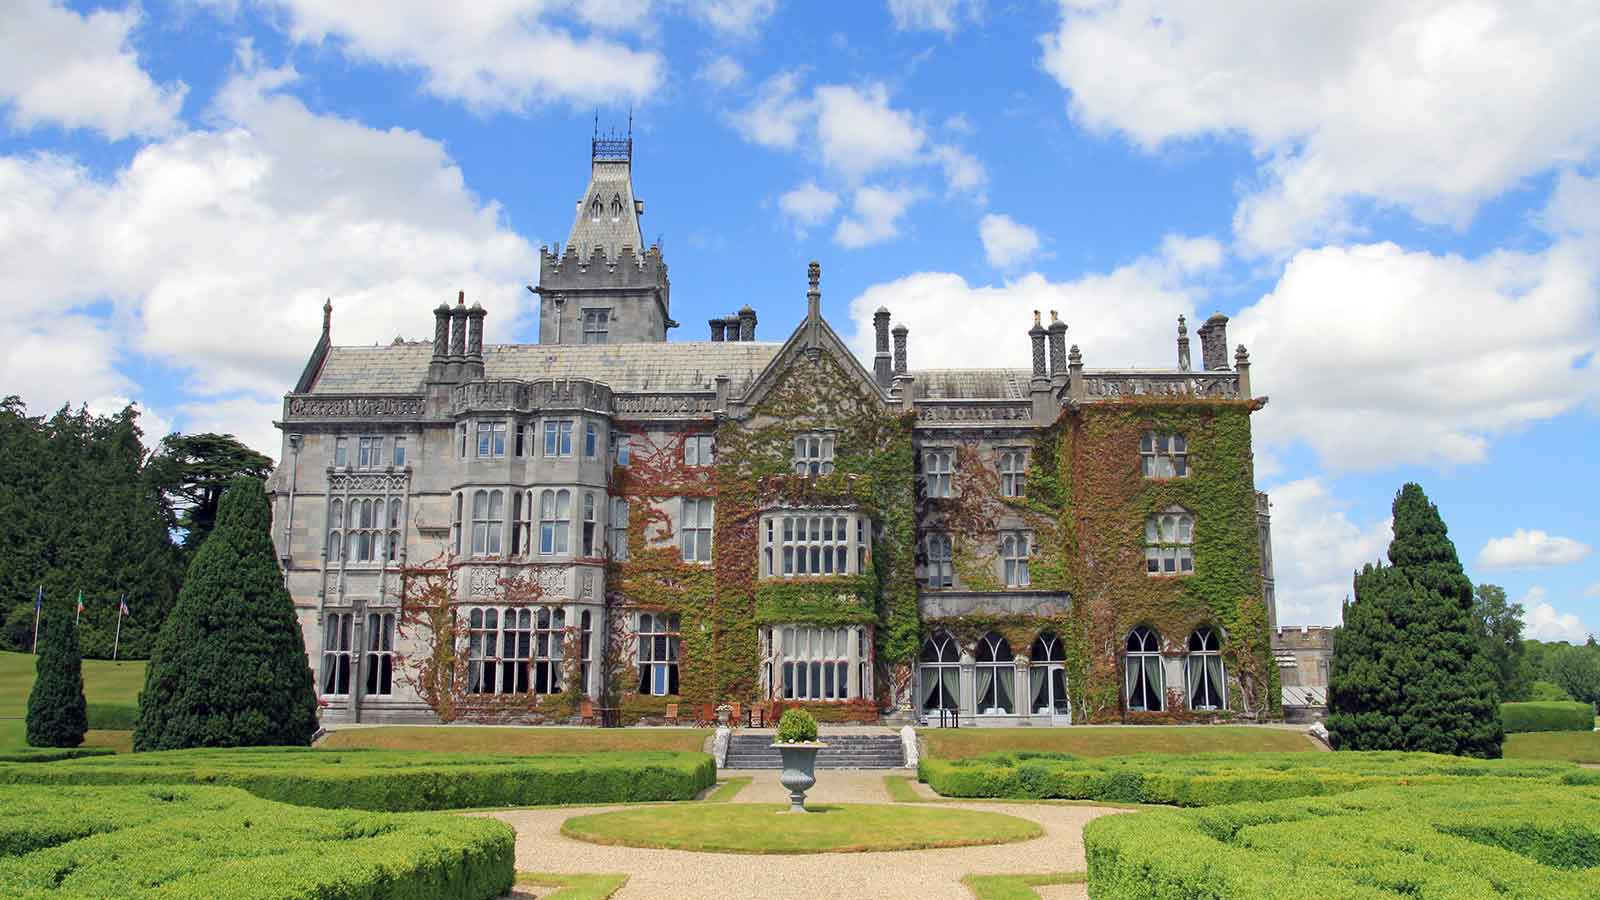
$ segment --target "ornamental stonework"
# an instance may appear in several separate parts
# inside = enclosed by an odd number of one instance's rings
[[[358,396],[354,397],[292,397],[289,401],[288,413],[291,418],[302,419],[363,419],[414,418],[422,416],[425,410],[425,399],[420,396]]]

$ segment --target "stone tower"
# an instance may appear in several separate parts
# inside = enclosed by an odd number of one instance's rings
[[[595,135],[592,140],[592,168],[588,186],[576,205],[576,216],[565,248],[542,248],[539,286],[535,289],[541,298],[539,343],[546,344],[665,342],[667,329],[678,325],[670,317],[670,281],[658,245],[645,250],[639,223],[645,204],[635,196],[631,179],[632,129],[627,137]]]

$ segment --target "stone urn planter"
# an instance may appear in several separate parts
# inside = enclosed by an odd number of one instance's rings
[[[789,791],[791,804],[789,813],[805,813],[805,792],[815,785],[815,761],[817,752],[828,744],[816,741],[790,743],[773,743],[773,747],[779,750],[782,758],[782,772],[779,780],[783,787]]]

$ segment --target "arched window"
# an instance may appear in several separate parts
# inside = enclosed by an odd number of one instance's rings
[[[567,554],[569,547],[571,493],[567,490],[545,490],[541,493],[540,504],[540,554]]]
[[[621,217],[623,210],[623,205],[619,194],[615,194],[611,204],[611,216],[614,221]]]
[[[590,213],[592,221],[600,221],[603,211],[603,206],[597,194],[593,199],[590,206]]]
[[[1147,575],[1185,575],[1194,573],[1193,541],[1194,517],[1189,511],[1181,507],[1174,506],[1148,518],[1145,528]]]
[[[1070,702],[1067,696],[1064,647],[1053,632],[1044,632],[1037,637],[1031,646],[1029,655],[1031,664],[1030,683],[1033,696],[1031,708],[1034,713],[1041,715],[1051,714],[1061,716],[1070,715]]]
[[[977,710],[979,714],[1015,714],[1014,692],[1015,670],[1014,654],[1006,639],[994,632],[989,632],[978,643],[976,652],[977,668]]]
[[[365,662],[366,695],[392,695],[393,675],[393,636],[396,617],[394,613],[374,613],[367,615],[367,652]]]
[[[1028,587],[1031,582],[1029,564],[1031,536],[1028,532],[1004,532],[1001,541],[1001,549],[1003,584],[1009,587]]]
[[[323,645],[322,694],[341,696],[350,694],[353,614],[349,613],[331,613],[325,616],[325,635]]]
[[[1125,659],[1125,681],[1128,709],[1135,711],[1159,711],[1163,709],[1164,686],[1160,653],[1160,636],[1152,629],[1140,625],[1127,636]]]
[[[921,677],[921,706],[924,711],[947,710],[954,711],[958,709],[960,652],[955,640],[943,631],[939,631],[925,639],[919,658],[919,665]]]
[[[1201,627],[1189,636],[1185,670],[1190,708],[1194,710],[1226,710],[1226,687],[1223,663],[1220,653],[1220,641],[1216,633],[1211,628]]]
[[[951,537],[946,533],[932,533],[926,537],[926,556],[925,579],[927,588],[949,588],[953,586],[953,566]]]

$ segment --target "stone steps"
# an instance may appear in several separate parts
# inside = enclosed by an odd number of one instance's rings
[[[859,769],[900,768],[904,766],[904,751],[899,736],[894,734],[824,734],[818,739],[828,745],[818,753],[816,763],[817,769]],[[774,738],[771,733],[736,733],[731,738],[724,769],[781,769],[781,753],[770,746]]]

